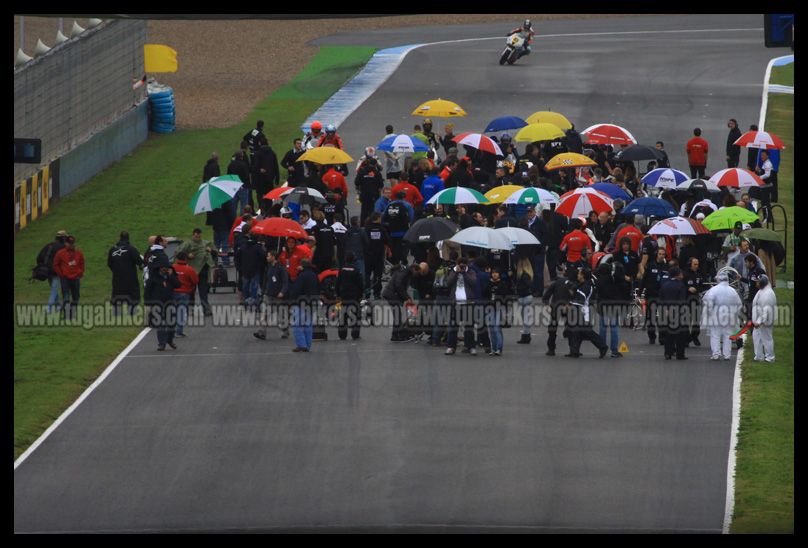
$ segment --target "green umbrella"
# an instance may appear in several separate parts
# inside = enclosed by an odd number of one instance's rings
[[[753,239],[769,241],[774,241],[782,243],[782,237],[776,232],[772,230],[763,228],[754,228],[756,229],[751,229],[741,232],[740,235],[745,237],[749,239]]]
[[[211,178],[208,182],[202,183],[195,194],[190,203],[190,207],[195,214],[211,211],[220,207],[224,204],[232,199],[237,191],[243,184],[238,175],[226,175],[224,176]]]
[[[447,205],[470,204],[488,204],[490,200],[477,191],[466,187],[451,187],[437,193],[427,201],[427,204],[442,204]]]
[[[702,222],[710,231],[727,230],[732,230],[737,222],[748,223],[752,223],[759,220],[758,215],[752,212],[747,209],[736,206],[724,208],[710,214]]]

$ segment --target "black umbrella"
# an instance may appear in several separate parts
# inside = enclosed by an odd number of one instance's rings
[[[459,228],[455,223],[450,220],[443,217],[430,217],[432,218],[421,219],[415,222],[405,234],[403,239],[414,243],[433,243],[451,238],[457,232]]]
[[[301,204],[308,203],[312,204],[315,203],[326,203],[327,201],[323,195],[318,190],[307,187],[297,187],[283,197],[287,199],[289,203],[297,203]]]
[[[617,161],[625,162],[626,161],[637,162],[645,160],[651,160],[658,161],[663,158],[663,154],[654,147],[638,144],[629,146],[617,153],[615,157]]]

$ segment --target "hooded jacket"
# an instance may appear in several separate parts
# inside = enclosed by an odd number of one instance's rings
[[[107,264],[112,272],[112,296],[114,300],[117,297],[128,297],[135,302],[139,302],[140,298],[140,286],[137,274],[137,269],[143,266],[143,261],[138,251],[130,244],[128,240],[121,240],[109,250]]]
[[[775,293],[770,285],[767,285],[759,290],[755,296],[752,303],[752,320],[754,324],[772,328],[776,319],[776,310],[777,302]]]
[[[703,306],[702,320],[701,325],[705,327],[722,330],[731,329],[734,331],[738,325],[738,315],[742,308],[742,302],[736,291],[733,289],[725,279],[707,291],[704,295],[702,302]]]

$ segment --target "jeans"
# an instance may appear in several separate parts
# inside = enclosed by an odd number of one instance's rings
[[[303,305],[294,305],[292,308],[292,329],[297,348],[303,348],[310,349],[312,345],[313,332],[312,317],[312,311],[307,303]]]
[[[605,343],[607,339],[607,327],[611,329],[610,346],[611,353],[618,353],[619,335],[619,319],[613,316],[609,317],[609,314],[601,314],[600,319],[600,337]]]
[[[486,322],[488,325],[492,351],[503,351],[503,341],[502,318],[505,312],[498,305],[497,308],[488,312]]]
[[[363,258],[356,258],[354,265],[363,280],[365,279],[365,262]],[[367,285],[364,286],[367,288]]]
[[[79,278],[72,280],[65,278],[60,278],[60,282],[63,296],[63,309],[65,312],[66,317],[73,317],[75,308],[78,304],[80,295],[80,280]]]
[[[534,300],[531,294],[527,296],[518,298],[518,303],[521,309],[522,324],[521,335],[531,335],[530,322],[532,313],[527,312],[532,308],[530,306]]]
[[[47,307],[49,314],[54,306],[58,309],[59,305],[59,289],[61,285],[60,278],[55,276],[50,279],[51,289]]]
[[[183,329],[187,320],[188,310],[188,306],[190,299],[190,293],[184,293],[174,292],[174,301],[176,304],[176,311],[177,317],[176,326],[176,335],[183,335]]]
[[[464,326],[464,348],[471,349],[475,347],[475,332],[473,318],[473,304],[457,303],[451,310],[451,321],[448,332],[447,343],[447,348],[456,348],[460,320],[463,320]]]
[[[252,277],[242,277],[242,291],[245,304],[249,306],[256,306],[259,304],[258,299],[258,292],[260,280],[260,275],[257,274]]]
[[[226,254],[229,250],[228,243],[229,233],[229,229],[217,230],[214,229],[214,244],[217,250],[219,250]],[[229,265],[230,259],[226,256],[222,256],[222,265]]]

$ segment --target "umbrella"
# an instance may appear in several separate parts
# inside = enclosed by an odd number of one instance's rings
[[[540,245],[539,240],[529,231],[521,228],[513,227],[504,227],[494,230],[504,233],[510,240],[514,246],[521,245]]]
[[[649,235],[669,235],[673,236],[684,235],[692,236],[704,234],[709,234],[710,232],[702,223],[693,219],[678,216],[658,221],[648,232]]]
[[[714,183],[719,187],[742,188],[759,186],[763,186],[765,183],[758,175],[746,169],[736,168],[728,168],[715,173],[709,180]]]
[[[677,185],[686,181],[689,179],[688,175],[681,171],[669,168],[657,168],[647,173],[640,181],[644,184],[664,189],[675,189]]]
[[[430,218],[420,219],[414,223],[406,233],[402,239],[417,243],[433,243],[451,238],[458,230],[458,226],[450,220],[442,217],[432,217]]]
[[[317,164],[326,165],[335,165],[348,163],[354,161],[349,155],[340,149],[335,147],[318,147],[307,151],[298,158],[298,162],[307,161]]]
[[[621,162],[629,161],[633,162],[637,161],[650,160],[657,161],[662,159],[663,157],[662,153],[654,147],[643,145],[634,144],[618,152],[614,159]]]
[[[421,139],[401,134],[403,135],[393,135],[380,142],[377,146],[377,150],[396,153],[428,152],[429,148]]]
[[[251,232],[261,235],[279,237],[292,237],[300,239],[306,239],[308,235],[301,225],[290,219],[279,217],[271,217],[256,222],[251,229]]]
[[[288,186],[288,183],[283,183],[285,184],[272,190],[267,193],[263,196],[266,199],[272,200],[276,200],[281,199],[283,195],[290,191],[293,188]]]
[[[489,249],[511,250],[514,246],[510,239],[504,232],[486,227],[470,227],[456,233],[449,241],[473,247],[477,247]]]
[[[324,203],[328,202],[327,201],[324,196],[316,189],[308,187],[294,187],[296,188],[289,189],[284,193],[284,197],[287,198],[289,203],[302,203],[306,201]]]
[[[597,190],[587,187],[576,189],[561,196],[560,202],[555,211],[571,218],[579,216],[588,216],[589,212],[594,210],[598,213],[605,212],[610,212],[613,210],[611,197]]]
[[[585,188],[591,188],[607,194],[613,199],[622,199],[625,201],[630,201],[634,198],[629,193],[616,184],[607,182],[602,182],[589,185]]]
[[[490,202],[484,195],[473,189],[462,187],[453,187],[440,191],[427,201],[427,204],[442,204],[446,205],[469,204],[486,204]]]
[[[460,106],[453,102],[440,99],[428,101],[422,104],[413,111],[411,115],[418,116],[449,117],[467,116],[467,114]]]
[[[572,123],[562,114],[550,111],[538,111],[530,115],[526,120],[527,124],[542,123],[549,123],[554,125],[563,130],[570,129],[572,128]]]
[[[607,124],[601,123],[589,127],[582,131],[581,135],[587,137],[589,144],[617,145],[628,144],[637,144],[636,140],[630,132],[623,127],[612,124]]]
[[[513,129],[519,129],[529,124],[526,121],[518,117],[512,116],[507,116],[493,119],[486,127],[483,133],[502,131]]]
[[[593,166],[597,166],[596,162],[584,155],[576,153],[568,153],[560,153],[553,157],[544,167],[545,170],[549,171],[561,169]]]
[[[710,192],[720,192],[720,188],[714,183],[712,181],[699,179],[688,179],[688,180],[676,186],[676,191],[699,190],[704,190]]]
[[[190,203],[190,207],[194,214],[208,212],[218,208],[233,198],[238,190],[243,184],[238,175],[226,175],[224,176],[211,178],[208,182],[202,183],[192,198]]]
[[[719,210],[711,214],[704,219],[703,223],[710,231],[727,230],[732,230],[736,222],[751,223],[759,220],[758,215],[744,208],[736,206],[730,206]]]
[[[717,210],[718,208],[714,203],[709,200],[703,200],[698,202],[697,202],[692,209],[690,213],[691,216],[697,208],[704,207],[709,207],[713,212]]]
[[[732,144],[749,148],[768,149],[784,149],[785,146],[782,140],[777,136],[775,134],[763,131],[747,131]]]
[[[634,200],[625,206],[625,208],[620,212],[624,215],[634,214],[632,215],[642,215],[646,217],[655,217],[662,218],[675,217],[677,213],[673,206],[668,202],[662,199],[658,198],[645,197]]]
[[[456,136],[454,140],[458,145],[462,144],[463,145],[469,146],[481,151],[493,154],[497,156],[504,156],[498,144],[488,137],[479,133],[466,132]]]
[[[547,190],[535,187],[527,187],[512,193],[502,202],[505,204],[525,204],[529,205],[552,204],[559,204],[559,199]]]
[[[497,204],[501,203],[513,193],[524,189],[524,187],[517,185],[502,185],[493,188],[484,194],[491,204]]]
[[[555,125],[546,123],[539,123],[535,124],[530,124],[522,128],[516,135],[514,139],[519,142],[528,142],[549,141],[564,137],[565,133]]]
[[[755,228],[742,231],[740,235],[750,239],[754,239],[766,241],[774,241],[782,243],[782,236],[773,230],[762,228]]]

